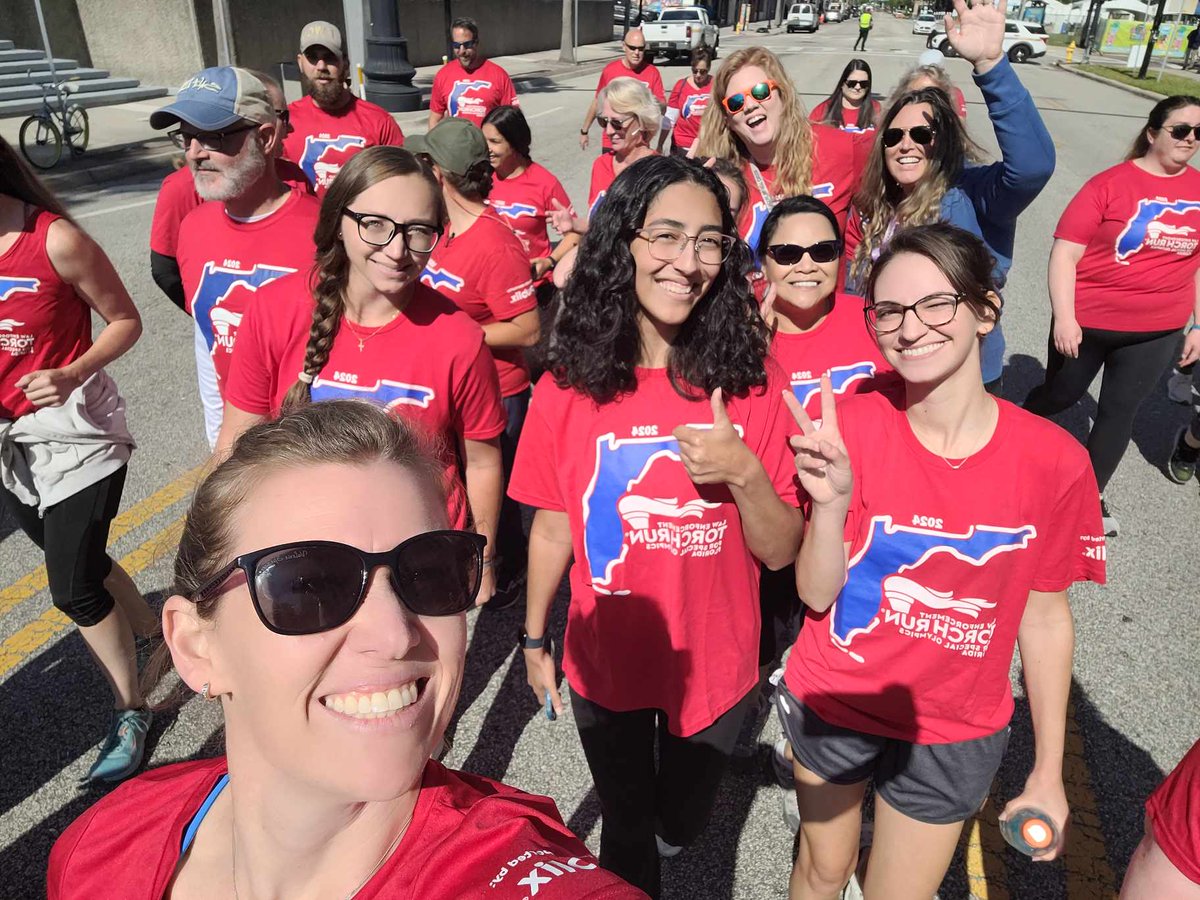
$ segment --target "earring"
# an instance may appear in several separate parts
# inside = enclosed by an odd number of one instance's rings
[[[210,696],[210,682],[205,682],[202,686],[201,690],[197,692],[199,697],[206,702],[215,698]]]

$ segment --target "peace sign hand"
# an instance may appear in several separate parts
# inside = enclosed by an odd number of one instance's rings
[[[813,422],[790,389],[784,391],[784,401],[803,434],[790,437],[790,443],[795,453],[795,463],[801,485],[815,504],[821,506],[841,504],[848,505],[853,485],[853,477],[847,452],[839,430],[834,396],[829,374],[821,377],[821,421],[819,426]]]
[[[697,484],[739,484],[744,481],[748,468],[756,463],[756,459],[737,433],[725,409],[722,390],[717,387],[709,398],[714,422],[711,428],[680,426],[674,429],[673,435],[679,443],[681,460],[693,482]]]
[[[976,0],[970,8],[964,0],[953,0],[957,20],[947,13],[945,19],[947,39],[956,53],[974,64],[976,74],[982,74],[990,69],[1004,57],[1004,44],[1007,1],[999,0],[995,6],[988,0]]]

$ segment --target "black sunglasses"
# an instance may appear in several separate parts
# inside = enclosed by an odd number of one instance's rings
[[[1196,140],[1200,140],[1200,125],[1193,126],[1183,123],[1171,126],[1166,129],[1172,138],[1176,140],[1183,140],[1187,138],[1189,132],[1193,133]]]
[[[841,242],[835,239],[820,241],[808,246],[795,244],[773,244],[766,248],[766,255],[780,265],[793,266],[800,262],[805,254],[809,255],[813,262],[820,264],[833,262],[839,258],[842,248]]]
[[[632,116],[622,119],[615,116],[611,117],[606,117],[602,115],[597,115],[595,119],[602,129],[606,129],[611,125],[614,130],[618,131],[622,131],[630,125],[636,117]]]
[[[909,135],[914,143],[924,146],[930,145],[933,141],[936,132],[934,128],[928,125],[919,125],[907,129],[896,127],[887,128],[882,132],[881,139],[884,148],[890,148],[899,145],[905,134]]]
[[[844,81],[846,87],[853,89],[857,88],[866,89],[870,87],[870,80],[868,79],[861,80],[855,79],[848,79]]]
[[[392,550],[374,553],[331,541],[297,541],[240,555],[198,591],[194,599],[199,603],[213,596],[234,572],[240,568],[246,577],[252,602],[261,621],[270,631],[283,635],[309,635],[331,630],[349,621],[363,604],[372,570],[382,565],[389,569],[392,587],[406,608],[419,616],[451,616],[471,608],[481,582],[486,537],[462,531],[444,530],[422,533],[404,541]]]
[[[459,49],[472,49],[477,46],[477,38],[461,42],[457,41],[451,41],[451,48],[456,50]]]
[[[632,45],[623,42],[623,46],[628,50],[635,52],[646,52],[646,45]]]

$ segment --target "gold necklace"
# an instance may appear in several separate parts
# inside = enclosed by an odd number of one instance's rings
[[[348,317],[343,317],[344,322],[357,340],[359,353],[363,351],[366,342],[376,335],[382,330],[392,324],[401,311],[396,310],[388,321],[379,326],[365,336],[356,329]]]

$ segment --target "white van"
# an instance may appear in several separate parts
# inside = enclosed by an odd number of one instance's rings
[[[819,21],[815,4],[809,3],[793,3],[790,8],[786,22],[786,29],[789,34],[802,30],[811,33],[818,31]]]

